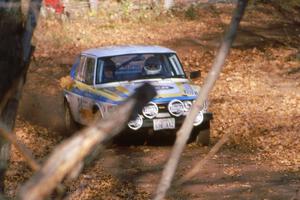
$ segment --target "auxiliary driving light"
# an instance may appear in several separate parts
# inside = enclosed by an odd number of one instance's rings
[[[184,108],[184,109],[186,112],[190,110],[192,106],[192,102],[190,101],[185,101],[183,102]]]
[[[143,119],[141,115],[138,115],[137,118],[128,122],[128,127],[132,129],[133,130],[137,130],[142,127],[143,123]]]
[[[171,101],[168,105],[168,109],[170,113],[174,116],[178,117],[182,115],[183,115],[185,109],[184,108],[184,104],[179,100],[175,99]]]
[[[193,125],[196,126],[200,125],[203,121],[204,118],[203,113],[201,110],[196,117],[195,121],[194,121]]]
[[[142,112],[144,116],[150,119],[152,119],[157,116],[159,109],[158,111],[158,106],[154,103],[153,102],[149,102],[143,109]]]
[[[205,100],[202,107],[202,111],[206,112],[208,110],[208,106],[209,104],[208,100]],[[194,103],[197,101],[195,100],[192,102]]]

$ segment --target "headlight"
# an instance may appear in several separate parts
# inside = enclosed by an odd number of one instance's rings
[[[184,109],[186,112],[190,110],[192,106],[192,102],[190,101],[185,101],[183,102],[184,108]]]
[[[200,111],[197,116],[195,120],[193,125],[196,126],[200,125],[203,121],[204,117],[203,118],[203,113],[204,112]]]
[[[184,105],[180,100],[174,99],[176,100],[172,100],[168,105],[168,109],[171,114],[177,117],[178,117],[182,115],[183,115],[184,111]]]
[[[208,109],[208,104],[209,106],[208,100],[205,100],[203,104],[202,111],[206,112]],[[194,104],[196,100],[194,100],[193,102]]]
[[[134,130],[137,130],[142,127],[143,123],[143,120],[141,115],[138,115],[137,118],[128,122],[128,127]]]
[[[157,116],[158,112],[158,107],[155,103],[151,102],[150,102],[143,108],[142,112],[144,116],[150,119],[152,119]]]

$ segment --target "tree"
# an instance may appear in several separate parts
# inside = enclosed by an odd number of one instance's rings
[[[31,1],[28,10],[21,7],[20,1],[6,1],[0,0],[1,5],[0,10],[0,30],[1,28],[0,37],[3,42],[0,47],[0,116],[1,128],[2,128],[10,132],[13,130],[19,102],[23,86],[25,82],[26,74],[29,64],[31,55],[33,51],[33,46],[31,46],[31,40],[36,24],[40,6],[40,0],[35,0]],[[4,192],[4,177],[10,154],[10,145],[4,138],[0,138],[0,189]],[[22,11],[26,12],[28,13],[23,13]]]
[[[91,12],[96,13],[98,9],[98,2],[99,4],[98,0],[89,0],[90,8]]]
[[[167,10],[171,9],[174,5],[174,0],[164,0],[164,9]]]

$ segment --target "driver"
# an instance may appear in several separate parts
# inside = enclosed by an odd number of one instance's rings
[[[104,76],[104,82],[108,82],[113,80],[114,78],[114,72],[116,69],[115,63],[112,60],[108,59],[110,60],[106,60],[104,64],[103,74]]]
[[[152,57],[147,58],[144,64],[144,70],[147,76],[148,75],[155,75],[160,73],[162,68],[161,64],[158,58],[154,56],[150,56]]]

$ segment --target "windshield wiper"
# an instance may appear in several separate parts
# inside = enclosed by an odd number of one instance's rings
[[[183,75],[175,75],[170,77],[168,78],[187,78]]]
[[[144,60],[145,59],[143,55],[137,55],[132,58],[126,61],[125,61],[119,65],[118,64],[117,69],[121,67],[121,66],[125,66],[129,64],[129,63],[133,61],[137,61]]]

